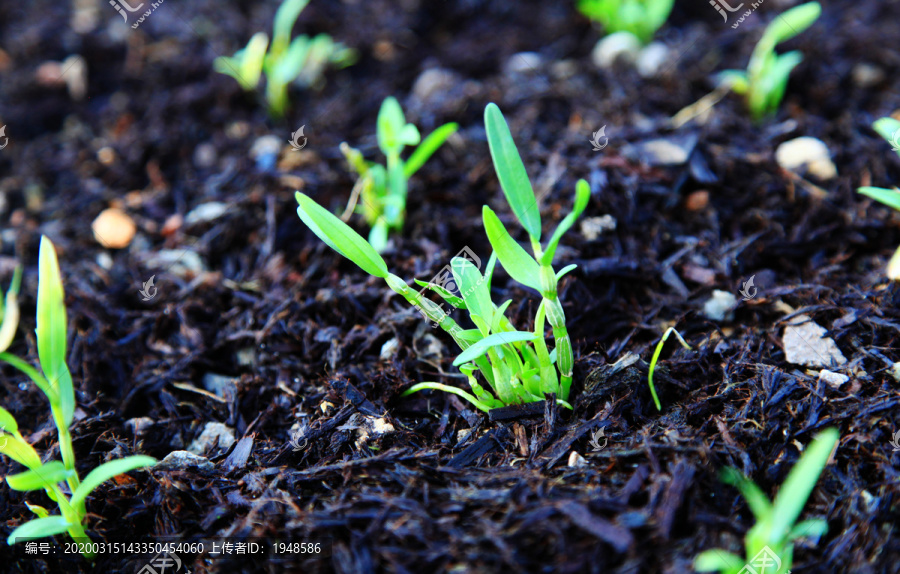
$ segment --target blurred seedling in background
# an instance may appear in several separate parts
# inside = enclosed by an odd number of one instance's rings
[[[85,499],[96,487],[117,475],[139,468],[152,466],[156,461],[152,457],[139,455],[107,462],[94,469],[81,482],[76,467],[70,429],[74,417],[75,397],[72,377],[65,362],[67,338],[63,288],[54,247],[48,238],[42,237],[39,256],[39,281],[36,318],[36,333],[40,371],[18,357],[7,352],[18,324],[19,313],[16,299],[22,272],[17,269],[4,306],[0,310],[3,322],[0,328],[0,360],[9,364],[28,376],[48,399],[52,417],[56,425],[62,461],[55,460],[44,463],[33,447],[23,438],[16,420],[10,412],[0,406],[0,452],[26,467],[27,471],[4,477],[10,489],[20,491],[45,491],[48,497],[58,505],[61,515],[51,515],[46,508],[25,502],[29,509],[39,517],[16,527],[6,540],[9,544],[28,539],[52,536],[66,532],[77,542],[90,542],[82,525],[86,516]],[[89,546],[81,551],[88,560],[94,556]],[[59,484],[64,482],[68,485],[65,491]]]
[[[579,0],[577,4],[578,10],[589,19],[599,22],[607,35],[620,32],[628,32],[635,36],[643,45],[650,42],[657,31],[666,21],[673,7],[674,0]]]
[[[648,379],[648,385],[656,408],[661,411],[661,403],[658,397],[653,381],[656,366],[663,347],[670,334],[674,333],[681,344],[684,348],[690,351],[692,348],[685,341],[681,335],[674,327],[669,327],[665,332],[656,347],[649,366]]]
[[[739,488],[756,520],[755,524],[745,535],[746,562],[736,555],[721,549],[704,551],[694,560],[694,568],[699,572],[719,572],[723,574],[740,574],[744,567],[767,550],[775,555],[781,566],[776,569],[766,569],[767,574],[786,574],[792,566],[793,542],[800,537],[812,537],[817,539],[827,533],[828,528],[826,520],[816,519],[796,522],[839,439],[838,429],[830,428],[818,434],[791,470],[772,503],[755,483],[733,468],[727,468],[722,473],[722,481]]]
[[[719,74],[720,84],[728,87],[736,93],[744,97],[751,116],[758,121],[776,112],[784,96],[791,71],[804,59],[800,51],[793,51],[780,55],[775,52],[776,46],[802,33],[816,21],[821,13],[821,5],[817,2],[809,2],[786,11],[775,18],[768,26],[753,51],[746,71],[740,70],[728,70]]]
[[[858,192],[896,210],[900,211],[900,188],[888,189],[876,187],[859,187]],[[900,121],[892,118],[883,118],[876,121],[873,125],[874,130],[891,144],[894,150],[900,155]],[[898,247],[888,264],[887,273],[890,280],[900,280],[900,247]]]
[[[369,242],[380,254],[386,248],[389,231],[401,231],[405,218],[408,181],[457,129],[457,123],[443,124],[422,141],[415,125],[407,123],[401,107],[396,98],[388,97],[383,102],[377,118],[377,134],[378,146],[387,159],[386,166],[364,160],[361,152],[345,143],[341,144],[340,148],[351,168],[359,177],[353,189],[349,203],[342,219],[347,221],[355,208],[363,215],[370,227]],[[401,154],[406,146],[417,146],[406,162],[401,159]]]
[[[451,262],[451,270],[461,296],[456,296],[440,285],[416,281],[420,285],[434,291],[453,307],[467,311],[475,329],[463,329],[435,303],[409,288],[404,280],[388,271],[385,262],[373,247],[343,222],[304,194],[297,192],[298,216],[325,243],[368,273],[385,280],[391,288],[452,337],[462,351],[453,363],[466,375],[472,392],[436,382],[419,383],[407,390],[404,396],[429,388],[457,394],[484,412],[503,406],[545,400],[545,394],[553,394],[566,408],[572,377],[573,355],[557,290],[559,279],[576,266],[570,265],[555,273],[551,265],[559,240],[585,209],[591,195],[586,180],[577,181],[574,210],[561,221],[544,250],[539,243],[541,229],[538,202],[505,120],[496,105],[489,104],[484,114],[492,158],[505,195],[516,217],[529,233],[535,254],[533,258],[513,240],[492,210],[484,206],[483,215],[486,232],[494,249],[483,275],[470,260],[455,256]],[[504,314],[512,302],[508,300],[498,306],[492,302],[490,294],[491,279],[498,258],[513,279],[540,292],[544,297],[536,312],[533,331],[518,331]],[[549,322],[556,342],[554,352],[549,352],[545,339],[545,321]],[[479,370],[493,393],[483,387],[474,377]]]
[[[260,32],[253,35],[245,48],[237,52],[231,57],[217,57],[214,62],[214,69],[218,72],[231,76],[237,80],[245,91],[255,90],[264,71],[266,78],[266,96],[270,113],[277,117],[283,117],[287,107],[289,84],[294,83],[303,88],[320,88],[323,82],[323,71],[327,65],[342,69],[356,62],[356,51],[334,41],[328,34],[320,34],[312,38],[304,34],[291,40],[291,32],[297,19],[310,0],[285,0],[275,14],[273,37],[270,45],[267,34]]]

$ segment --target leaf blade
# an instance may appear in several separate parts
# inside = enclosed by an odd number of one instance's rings
[[[152,457],[144,455],[135,455],[107,462],[92,470],[84,479],[73,494],[70,503],[73,507],[83,502],[88,495],[99,485],[115,476],[137,469],[155,465],[157,461]]]
[[[7,544],[12,545],[17,542],[23,540],[52,536],[66,532],[71,526],[69,522],[62,516],[48,516],[50,517],[34,519],[21,525],[14,529],[7,539]]]
[[[453,365],[458,366],[481,356],[489,350],[495,347],[502,345],[510,344],[521,341],[531,341],[536,338],[534,333],[530,332],[517,331],[507,332],[495,333],[488,336],[475,343],[465,350],[454,360]]]
[[[488,206],[483,206],[483,221],[486,233],[493,249],[499,260],[512,278],[518,282],[540,292],[541,288],[540,281],[540,267],[533,257],[526,252],[510,235],[497,216]]]

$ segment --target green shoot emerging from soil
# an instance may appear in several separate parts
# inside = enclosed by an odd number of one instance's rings
[[[359,176],[343,219],[347,219],[357,204],[357,199],[361,197],[360,211],[371,228],[369,242],[380,254],[386,248],[388,232],[392,230],[400,231],[404,224],[408,181],[457,129],[457,124],[451,123],[440,126],[420,143],[420,134],[415,125],[406,122],[401,106],[395,98],[387,97],[380,108],[377,123],[377,137],[379,147],[387,159],[386,166],[364,160],[361,152],[343,142],[340,148],[350,166]],[[405,147],[418,145],[406,162],[400,156]]]
[[[723,481],[737,487],[743,495],[756,519],[756,523],[745,536],[746,565],[752,565],[762,557],[771,568],[764,571],[773,574],[783,574],[788,572],[792,566],[793,541],[799,538],[809,536],[817,538],[827,533],[827,522],[818,518],[796,523],[803,508],[839,439],[839,432],[831,427],[818,434],[792,469],[772,503],[756,484],[733,469],[725,469],[722,475]],[[694,567],[699,572],[719,572],[723,574],[737,574],[742,571],[745,562],[735,555],[723,550],[716,549],[703,552],[695,558]]]
[[[649,366],[648,379],[648,385],[650,389],[653,400],[657,409],[661,411],[661,404],[654,386],[653,379],[656,366],[664,344],[668,338],[670,334],[674,333],[683,347],[690,351],[691,347],[685,341],[681,335],[673,326],[666,330],[666,331],[656,347]]]
[[[858,192],[894,209],[900,211],[900,188],[889,189],[874,187],[860,187]],[[900,121],[892,118],[881,118],[872,125],[875,131],[891,144],[900,156]],[[887,273],[890,280],[900,280],[900,247],[898,247],[888,264]]]
[[[579,0],[577,7],[580,12],[590,19],[601,23],[607,34],[625,31],[632,34],[645,44],[650,42],[658,29],[665,23],[673,7],[674,0]]]
[[[440,286],[417,281],[419,285],[436,292],[453,307],[466,310],[476,328],[464,330],[436,304],[410,288],[403,279],[389,272],[384,261],[373,247],[343,222],[302,193],[297,192],[298,215],[315,234],[332,248],[371,275],[384,279],[390,287],[451,336],[462,351],[454,362],[467,377],[472,393],[451,386],[433,382],[420,383],[407,390],[405,395],[429,388],[457,394],[482,411],[509,405],[542,400],[550,392],[566,407],[572,377],[573,355],[557,290],[558,279],[576,266],[572,265],[555,274],[551,264],[559,240],[586,208],[590,195],[588,183],[582,179],[577,183],[574,210],[561,223],[544,250],[539,243],[541,228],[537,201],[503,116],[494,104],[489,104],[485,112],[488,137],[497,173],[513,211],[531,236],[535,254],[534,259],[512,239],[494,213],[485,206],[483,212],[486,231],[494,250],[483,275],[471,261],[457,256],[451,262],[451,271],[461,294],[459,298]],[[544,297],[537,310],[533,331],[518,331],[504,314],[512,300],[496,306],[490,298],[491,278],[498,258],[515,280],[540,292]],[[550,323],[556,343],[554,351],[549,353],[544,336],[545,320]],[[479,370],[495,394],[484,388],[474,377]]]
[[[274,21],[274,31],[271,46],[268,37],[263,31],[255,34],[244,48],[231,57],[218,57],[214,62],[214,69],[218,72],[234,77],[246,91],[253,91],[259,84],[261,73],[265,72],[267,82],[266,95],[270,113],[277,117],[282,117],[286,111],[289,84],[293,81],[303,87],[319,87],[322,82],[322,74],[326,64],[341,68],[354,64],[356,57],[355,51],[335,42],[326,34],[320,34],[312,38],[304,34],[291,41],[291,31],[297,19],[310,0],[285,0],[277,10]]]
[[[139,468],[151,466],[157,461],[149,456],[132,456],[104,463],[89,473],[82,483],[77,472],[69,427],[73,421],[75,406],[75,394],[71,375],[65,362],[66,348],[66,318],[62,284],[55,252],[51,241],[45,237],[41,241],[39,260],[39,282],[36,319],[36,333],[40,371],[21,359],[6,352],[18,319],[17,295],[19,278],[19,270],[7,295],[0,338],[0,359],[26,374],[47,397],[58,434],[59,448],[62,460],[43,463],[34,448],[25,441],[12,414],[0,406],[0,452],[26,467],[27,471],[4,477],[10,489],[21,491],[43,491],[58,505],[61,515],[52,515],[43,507],[27,503],[28,508],[39,517],[17,527],[7,538],[8,545],[26,539],[52,536],[66,532],[76,541],[89,542],[82,524],[86,516],[85,499],[96,487],[114,476]],[[60,485],[63,481],[69,486],[65,493]],[[94,555],[88,551],[83,551],[89,560]]]
[[[736,93],[745,97],[747,106],[753,118],[757,121],[776,112],[783,98],[791,71],[804,59],[800,51],[792,51],[779,56],[775,51],[776,46],[800,34],[812,25],[818,18],[822,9],[818,2],[810,2],[788,10],[774,19],[767,28],[752,53],[747,70],[728,70],[720,74],[720,81],[729,86]]]

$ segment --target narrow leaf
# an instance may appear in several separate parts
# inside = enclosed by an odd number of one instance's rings
[[[538,203],[523,163],[502,113],[497,105],[490,102],[485,110],[485,124],[489,146],[496,172],[502,188],[510,206],[522,226],[535,241],[539,241],[541,234],[541,223]]]
[[[73,494],[70,503],[73,507],[83,502],[88,495],[99,485],[115,476],[140,468],[153,466],[157,462],[154,458],[143,455],[135,455],[105,463],[91,471],[80,484]]]
[[[540,267],[533,257],[526,252],[510,235],[497,216],[488,206],[483,206],[483,223],[490,243],[499,260],[512,278],[518,282],[540,292],[541,288],[540,281]]]
[[[30,469],[39,468],[42,464],[40,458],[35,450],[32,446],[15,436],[8,434],[0,434],[0,454],[4,454],[17,462]]]
[[[494,333],[477,342],[464,351],[454,360],[453,365],[457,366],[470,361],[485,354],[489,350],[495,347],[520,341],[531,341],[535,339],[535,334],[530,332],[515,331],[509,332]]]
[[[760,42],[770,43],[773,47],[794,37],[806,30],[817,20],[821,13],[821,5],[817,2],[810,2],[805,4],[792,8],[777,16],[767,28]]]
[[[70,426],[74,416],[74,390],[71,376],[65,362],[66,356],[66,315],[62,282],[54,246],[46,236],[42,236],[39,253],[39,279],[36,320],[36,329],[38,352],[41,367],[48,382],[58,392],[63,414],[64,426]]]
[[[878,120],[873,124],[873,129],[895,148],[900,148],[900,121],[890,117],[886,117]],[[900,149],[896,149],[898,155],[900,155]]]
[[[12,545],[17,542],[30,540],[35,538],[48,537],[66,532],[71,526],[69,522],[62,516],[51,516],[44,518],[40,518],[32,520],[21,525],[12,532],[7,539],[7,544]]]
[[[829,428],[818,434],[794,466],[779,491],[773,503],[773,515],[770,535],[772,540],[780,540],[784,538],[798,518],[839,439],[839,433],[837,429]]]
[[[718,549],[704,551],[695,558],[693,568],[698,572],[713,572],[717,571],[724,572],[737,572],[744,564],[744,560],[732,553]]]
[[[295,197],[299,205],[298,214],[301,219],[323,242],[370,274],[380,278],[385,278],[388,272],[386,264],[374,248],[345,223],[304,194],[297,190]]]
[[[11,413],[2,407],[0,407],[0,433],[4,432],[11,434],[18,434],[18,427],[17,422]]]
[[[19,491],[31,491],[44,489],[66,480],[73,475],[75,471],[66,469],[64,465],[61,461],[51,461],[37,468],[16,474],[7,476],[6,481],[11,489]]]
[[[576,196],[572,212],[565,217],[560,223],[551,238],[540,261],[541,265],[551,265],[559,242],[564,233],[568,231],[583,212],[587,206],[590,196],[590,188],[588,182],[581,178],[576,185]]]
[[[404,172],[407,178],[410,177],[419,170],[422,166],[458,128],[458,124],[454,123],[449,123],[441,126],[426,137],[410,156],[406,162],[404,168]]]
[[[727,468],[722,470],[722,481],[737,487],[747,502],[752,512],[758,521],[762,521],[771,515],[772,509],[772,504],[766,496],[753,481],[744,476],[738,471],[732,468]]]
[[[858,192],[879,202],[900,211],[900,189],[887,189],[875,187],[858,187]]]

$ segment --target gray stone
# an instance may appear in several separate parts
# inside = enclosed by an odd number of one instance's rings
[[[710,299],[704,305],[703,313],[709,320],[718,321],[730,320],[733,316],[732,312],[737,304],[737,298],[730,292],[718,290],[714,290]]]
[[[235,438],[233,430],[224,424],[217,422],[210,422],[205,425],[203,432],[191,443],[187,450],[192,453],[200,455],[205,453],[215,445],[220,449],[228,449],[234,444]]]
[[[210,471],[214,469],[214,464],[206,458],[183,450],[171,452],[161,461],[154,466],[152,470],[182,470],[190,468],[197,468],[204,471]]]
[[[815,138],[805,136],[790,140],[779,145],[776,151],[776,161],[783,168],[793,172],[798,172],[804,169],[817,178],[824,180],[831,179],[837,176],[837,170],[830,157],[829,149],[825,143]]]
[[[847,360],[843,355],[833,339],[825,336],[827,331],[806,315],[797,315],[784,330],[783,343],[787,362],[810,367],[827,367],[846,364]]]
[[[598,68],[605,69],[611,68],[619,59],[628,63],[635,62],[642,47],[639,39],[629,32],[622,32],[614,33],[606,36],[597,43],[592,51],[591,56],[593,62]]]

